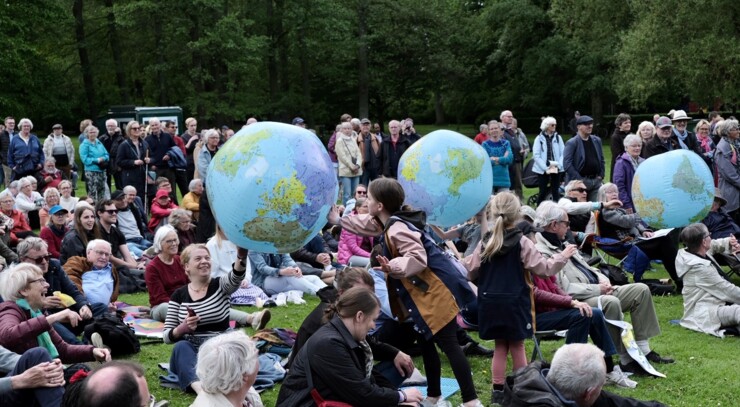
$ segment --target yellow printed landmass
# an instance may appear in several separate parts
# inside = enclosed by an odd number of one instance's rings
[[[691,195],[692,200],[702,199],[704,194],[707,192],[704,181],[696,174],[690,160],[687,156],[684,156],[676,171],[673,176],[672,185],[673,187],[681,190]]]
[[[299,222],[295,221],[281,222],[273,218],[264,218],[258,219],[256,218],[244,223],[242,231],[245,237],[251,240],[258,241],[272,242],[280,253],[286,253],[297,249],[296,245],[299,245],[311,235],[311,231],[305,229]]]
[[[664,209],[665,209],[663,203],[660,199],[656,198],[645,199],[644,195],[642,194],[639,175],[635,175],[633,182],[633,200],[638,213],[640,214],[642,218],[648,220],[650,225],[660,228],[665,227],[665,222],[663,217]]]
[[[470,154],[470,150],[464,149],[454,148],[447,151],[448,155],[445,164],[447,175],[451,181],[448,191],[450,194],[459,195],[461,186],[470,180],[480,176],[485,162],[483,158]]]
[[[264,192],[260,195],[260,199],[263,203],[263,207],[257,210],[257,214],[261,217],[266,216],[269,212],[274,212],[278,215],[286,216],[291,214],[293,205],[305,204],[305,192],[306,186],[297,178],[295,170],[289,176],[281,179],[276,182],[271,191]]]
[[[213,170],[223,173],[232,177],[236,176],[240,167],[251,160],[253,156],[257,155],[260,151],[259,144],[271,137],[271,133],[267,130],[263,130],[248,136],[243,136],[236,138],[229,143],[221,150],[215,158]],[[236,158],[237,154],[241,156],[239,159]]]
[[[401,175],[407,180],[411,181],[415,181],[417,175],[419,171],[419,157],[421,149],[417,147],[416,149],[412,150],[410,154],[404,159],[404,167],[401,171]]]

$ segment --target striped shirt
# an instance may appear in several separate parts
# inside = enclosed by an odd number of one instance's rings
[[[171,337],[171,331],[184,321],[188,315],[187,308],[190,307],[200,319],[194,335],[210,335],[223,332],[229,328],[230,295],[238,289],[245,275],[243,270],[240,275],[233,269],[227,275],[211,279],[206,294],[202,299],[194,300],[190,296],[187,285],[179,288],[172,295],[168,304],[168,308],[163,336],[165,343],[172,343],[179,340]]]

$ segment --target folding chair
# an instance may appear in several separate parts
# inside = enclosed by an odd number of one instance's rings
[[[626,243],[630,240],[627,239],[619,240],[605,238],[601,237],[599,224],[600,222],[600,211],[594,211],[594,218],[595,234],[591,240],[592,247],[597,256],[601,259],[602,263],[611,264],[619,266],[623,263],[630,249]]]
[[[542,354],[540,346],[540,340],[551,339],[563,339],[555,335],[556,330],[548,330],[544,331],[535,331],[532,338],[533,340],[534,346],[530,362],[531,362],[537,359],[543,362],[547,362],[547,361]]]

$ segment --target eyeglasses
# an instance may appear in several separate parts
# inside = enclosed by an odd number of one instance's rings
[[[94,252],[100,256],[105,257],[109,257],[113,254],[111,253],[98,250],[94,250]]]
[[[573,188],[572,191],[579,192],[579,193],[583,193],[587,192],[587,189],[585,188]]]
[[[165,240],[164,243],[169,245],[174,244],[178,244],[179,242],[179,240],[177,239],[168,239],[170,240]]]
[[[41,278],[37,278],[39,279],[32,280],[28,282],[28,285],[30,285],[34,283],[38,283],[42,284],[46,283],[46,281],[43,277]]]
[[[709,131],[709,128],[703,127],[701,128],[699,128],[698,131]]]
[[[569,221],[558,221],[558,222],[563,224],[567,227],[569,227],[570,223]]]
[[[358,190],[357,192],[356,190],[356,194],[363,195],[367,195],[367,191],[362,191]]]
[[[104,212],[110,215],[114,215],[118,213],[118,210],[114,209],[110,209],[112,210],[105,210],[101,211]]]
[[[52,257],[50,254],[46,254],[38,257],[37,258],[33,258],[28,256],[25,257],[26,259],[31,261],[37,265],[40,265],[46,262],[48,263]]]
[[[134,131],[139,131],[140,129],[140,127],[131,127],[131,130]]]

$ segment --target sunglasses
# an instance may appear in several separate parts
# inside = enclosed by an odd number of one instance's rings
[[[362,195],[367,195],[367,191],[356,191],[357,194]]]
[[[583,193],[587,192],[587,189],[585,188],[573,188],[575,189],[571,189],[576,192]]]
[[[46,255],[40,256],[36,258],[27,257],[25,258],[31,261],[37,265],[40,265],[46,262],[48,263],[52,257],[49,253]]]
[[[114,210],[105,210],[101,212],[104,212],[110,215],[114,215],[118,213],[118,210],[112,209]]]
[[[133,131],[137,131],[140,130],[140,127],[131,127],[132,132]]]

